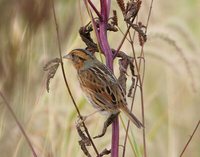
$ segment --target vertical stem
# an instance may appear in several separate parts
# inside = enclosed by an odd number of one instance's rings
[[[111,157],[118,157],[118,152],[119,138],[119,119],[120,118],[116,117],[112,124],[112,140],[111,153]]]
[[[102,51],[104,52],[106,59],[106,63],[107,67],[111,69],[113,72],[113,61],[114,57],[112,53],[111,49],[108,42],[107,35],[107,26],[110,9],[110,5],[111,1],[109,0],[100,0],[101,8],[101,12],[102,19],[100,19],[99,28],[100,43]],[[119,121],[118,117],[116,117],[112,124],[112,140],[111,153],[111,157],[118,157],[118,153],[119,137]]]
[[[106,65],[113,73],[113,62],[115,55],[112,54],[112,51],[109,45],[108,39],[107,36],[107,26],[109,17],[111,2],[111,0],[100,0],[100,5],[101,9],[100,11],[100,15],[99,15],[97,10],[91,2],[90,0],[88,0],[88,1],[93,9],[97,14],[99,17],[99,27],[98,32],[96,28],[95,31],[99,45],[101,50],[104,54],[106,59]],[[118,153],[119,137],[119,121],[118,117],[116,117],[112,124],[112,140],[111,153],[111,157],[118,157]],[[92,17],[92,22],[95,23],[96,22],[93,19]],[[95,24],[94,24],[94,28],[95,26]]]
[[[101,13],[100,11],[102,18],[101,20],[100,18],[99,29],[100,43],[102,51],[104,52],[106,59],[106,64],[113,72],[113,57],[111,49],[108,42],[107,35],[107,31],[108,15],[107,8],[108,8],[107,4],[107,0],[102,0],[100,1],[101,7]]]
[[[107,15],[109,19],[110,10],[111,4],[111,0],[107,0]]]
[[[99,32],[100,42],[101,48],[105,55],[106,59],[106,64],[113,72],[113,57],[112,52],[107,39],[107,31],[106,33],[107,29],[106,31],[107,23],[106,25],[104,21],[102,21],[101,23],[100,21],[99,28]]]

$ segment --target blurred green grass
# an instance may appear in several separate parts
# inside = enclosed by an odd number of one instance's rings
[[[27,132],[39,156],[57,156],[61,157],[76,156],[84,156],[78,144],[79,139],[75,127],[75,123],[77,120],[77,116],[64,84],[60,68],[50,86],[50,93],[46,92],[45,74],[43,67],[47,61],[58,56],[58,49],[54,21],[53,23],[52,13],[49,1],[23,0],[19,2],[11,0],[0,0],[0,11],[1,15],[0,20],[0,85],[1,89],[5,94],[22,124]],[[154,1],[154,5],[148,30],[148,41],[145,46],[146,61],[145,80],[144,89],[145,93],[145,109],[148,156],[175,157],[179,155],[199,119],[200,103],[200,79],[199,68],[200,62],[198,58],[200,57],[200,21],[196,19],[200,12],[200,3],[196,0],[191,1],[183,0],[171,1]],[[60,0],[55,3],[61,37],[63,55],[74,48],[85,47],[78,35],[78,31],[79,27],[87,23],[89,19],[82,3],[79,8],[79,1],[69,1]],[[1,157],[23,157],[32,156],[27,144],[13,119],[3,103],[0,103],[0,147]],[[85,100],[80,91],[76,76],[75,71],[69,63],[65,63],[66,73],[71,89],[84,116],[94,111],[94,110]],[[102,119],[105,119],[102,115],[96,114],[91,118],[89,118],[86,122],[92,136],[98,134],[103,126]],[[185,153],[185,156],[189,156],[196,157],[200,156],[199,144],[200,146],[199,128],[191,143]],[[111,128],[109,128],[104,138],[94,141],[100,150],[110,147]],[[139,19],[144,23],[146,22],[150,1],[144,1],[140,13]],[[132,133],[130,137],[134,136],[137,144],[142,148],[142,136],[141,131],[131,126]],[[122,36],[120,33],[114,34],[109,33],[109,39],[112,46],[118,45]],[[139,92],[136,99],[134,111],[141,120]],[[164,40],[159,36],[160,34],[175,41],[175,46]],[[121,124],[120,144],[122,144],[125,134],[125,132]],[[131,50],[127,42],[122,49],[131,55]],[[128,144],[126,155],[133,156],[131,145]],[[125,31],[123,20],[119,20],[119,25]],[[140,49],[136,41],[136,51],[140,53]],[[113,1],[113,9],[119,8]],[[177,52],[176,45],[180,48],[181,52]],[[188,72],[187,65],[192,73],[192,75]]]

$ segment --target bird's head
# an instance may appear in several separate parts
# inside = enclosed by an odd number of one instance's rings
[[[68,59],[72,61],[75,68],[78,70],[84,66],[85,62],[91,61],[95,59],[95,58],[92,53],[87,50],[81,49],[75,49],[73,50],[69,53],[62,58],[64,58]]]

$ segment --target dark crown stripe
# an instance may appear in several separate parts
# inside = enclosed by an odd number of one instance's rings
[[[94,56],[90,51],[83,49],[75,49],[73,50],[81,51],[93,58],[94,58]]]

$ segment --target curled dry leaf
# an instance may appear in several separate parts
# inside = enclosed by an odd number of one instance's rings
[[[97,49],[97,44],[95,43],[94,42],[92,38],[91,37],[90,33],[93,29],[90,25],[88,26],[86,25],[85,27],[81,27],[79,30],[79,33],[82,40],[87,46],[87,48],[89,48],[91,52],[94,52],[99,49]]]
[[[127,74],[128,66],[129,66],[131,73],[131,77],[132,83],[129,89],[128,96],[129,97],[131,97],[133,89],[135,86],[135,79],[136,75],[135,74],[133,62],[133,58],[127,55],[123,52],[119,51],[121,52],[118,54],[122,54],[120,55],[121,59],[119,61],[119,67],[120,75],[118,79],[118,81],[122,87],[124,91],[125,95],[126,93],[126,88]]]
[[[107,23],[107,29],[109,31],[117,32],[118,30],[117,27],[115,27],[116,25],[115,25],[116,23],[115,23],[116,21],[114,22],[113,20],[114,20],[112,16],[111,18],[110,17],[108,23]],[[99,29],[99,19],[95,19],[96,27],[97,27],[97,29]],[[110,19],[112,20],[110,21]],[[116,19],[115,20],[116,20]]]
[[[88,24],[82,27],[80,27],[79,32],[80,36],[82,40],[86,45],[88,50],[94,53],[94,52],[98,52],[98,48],[96,43],[95,43],[91,37],[91,34],[89,34],[93,31],[93,27],[91,22],[88,23]],[[107,24],[107,29],[108,31],[112,31],[114,32],[118,31],[117,27],[115,27],[117,20],[116,22],[117,18],[118,17],[113,17],[111,22]],[[96,24],[97,30],[99,27],[99,19],[97,18],[94,19]],[[114,16],[117,16],[115,13]]]
[[[47,79],[46,84],[46,88],[49,93],[49,89],[50,79],[52,79],[55,75],[55,74],[60,64],[60,59],[58,58],[54,58],[56,59],[53,59],[46,63],[47,64],[43,67],[44,71],[48,71]]]
[[[91,157],[91,156],[89,152],[86,147],[85,143],[81,140],[80,139],[79,144],[81,147],[81,149],[87,157]]]
[[[109,31],[117,32],[118,30],[115,26],[113,22],[113,21],[110,23],[108,23],[107,28],[108,32]]]
[[[135,78],[136,77],[137,77],[135,74],[133,62],[131,62],[133,61],[129,62],[129,64],[131,72],[132,78],[131,77],[132,83],[129,89],[128,96],[128,97],[132,97],[133,90],[135,86],[135,81],[136,83]]]
[[[81,139],[80,141],[79,139],[79,144],[81,147],[81,149],[87,157],[91,157],[91,156],[87,148],[87,146],[90,146],[91,144],[91,143],[88,137],[86,136],[84,131],[82,130],[84,129],[82,125],[82,123],[78,123],[76,126],[77,131]]]
[[[84,131],[82,130],[84,129],[82,125],[82,123],[78,123],[76,126],[77,131],[79,135],[80,136],[82,141],[84,142],[86,146],[90,146],[91,144],[89,138],[86,136]]]
[[[97,45],[93,40],[91,37],[91,34],[90,34],[93,30],[93,28],[91,22],[88,23],[88,24],[84,26],[79,29],[79,34],[82,40],[86,45],[87,46],[86,49],[93,53],[97,52],[99,51]],[[113,21],[112,20],[109,24],[108,22],[107,29],[107,30],[115,32],[119,30],[115,27],[115,26]],[[95,19],[95,22],[98,29],[99,26],[99,20],[97,19]],[[111,19],[113,20],[112,17]]]
[[[100,157],[104,157],[102,156],[107,155],[111,153],[111,150],[109,150],[105,148],[99,155]]]
[[[118,79],[118,81],[120,84],[126,96],[126,85],[127,77],[126,76],[127,72],[126,72],[128,67],[128,63],[126,59],[120,59],[119,62],[119,67],[120,75]]]

